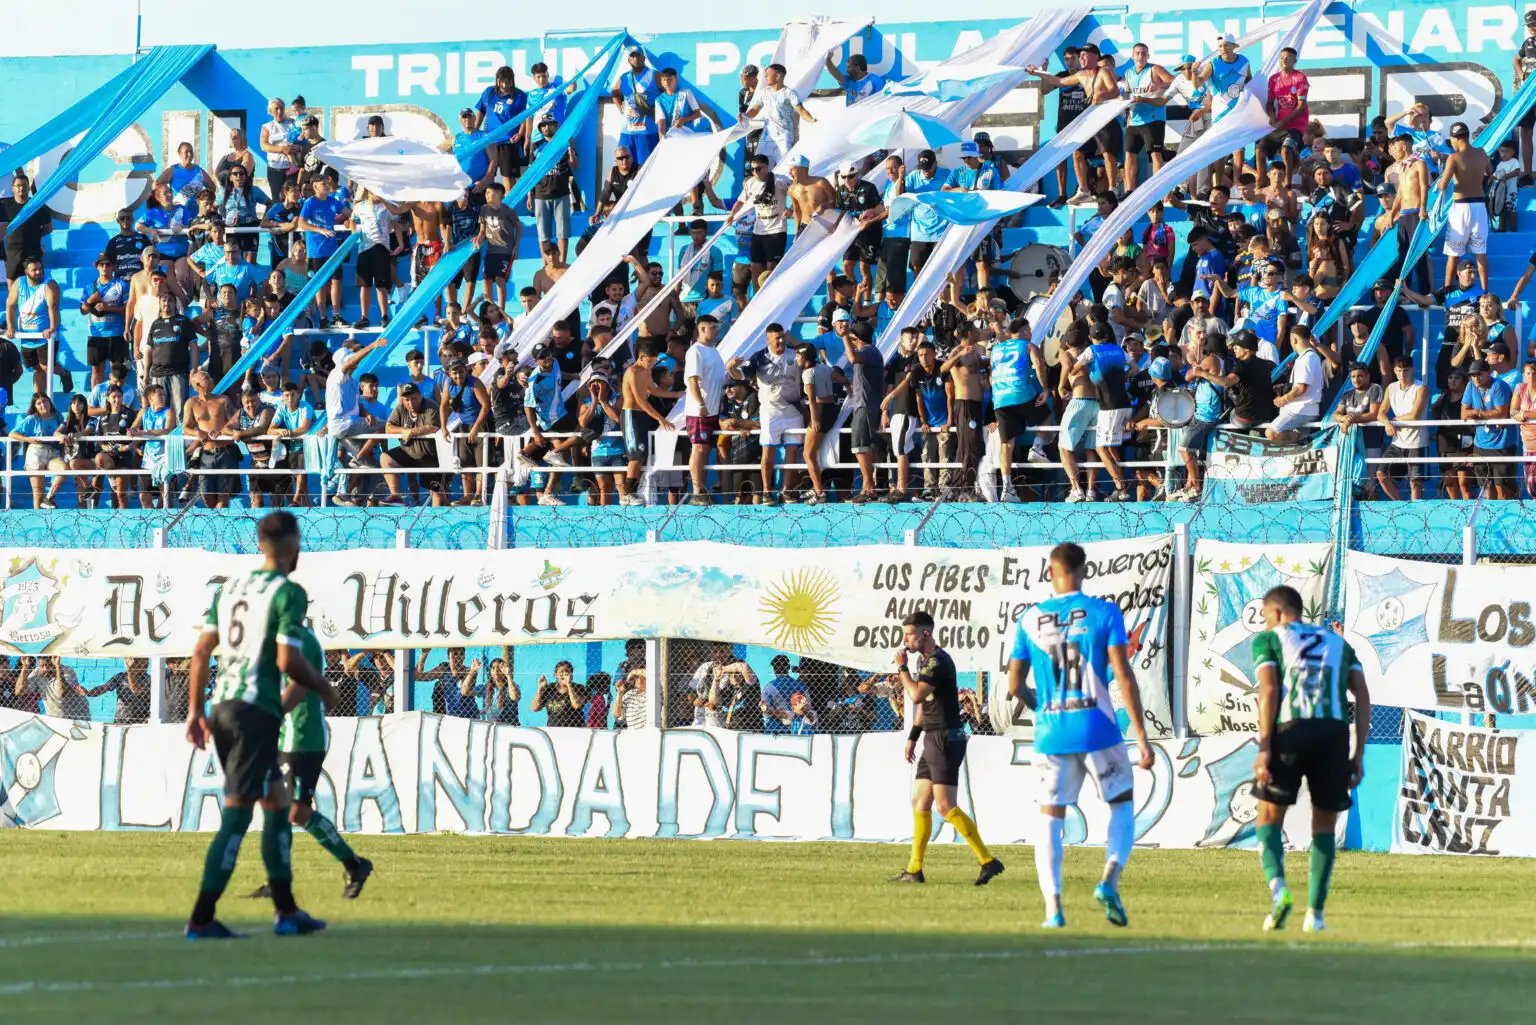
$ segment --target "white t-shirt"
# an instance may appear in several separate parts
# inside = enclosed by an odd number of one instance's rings
[[[1257,342],[1256,353],[1258,358],[1266,360],[1277,366],[1280,361],[1278,351],[1274,343],[1260,338]]]
[[[1101,302],[1111,313],[1109,323],[1114,332],[1117,343],[1123,344],[1126,331],[1125,325],[1116,322],[1112,311],[1116,309],[1125,310],[1125,299],[1123,289],[1117,283],[1111,282],[1105,289],[1102,295]]]
[[[283,145],[289,143],[289,122],[273,120],[266,123],[262,129],[263,136],[269,145]],[[292,159],[287,153],[273,152],[263,152],[269,168],[275,170],[286,170],[292,167]],[[281,201],[281,196],[272,196],[272,201],[276,203]]]
[[[1301,397],[1285,404],[1284,411],[1316,416],[1319,409],[1324,385],[1324,376],[1321,358],[1314,350],[1308,349],[1297,357],[1291,370],[1290,381],[1292,388],[1298,385],[1306,385]]]
[[[391,240],[394,218],[386,206],[376,202],[361,202],[353,208],[353,217],[364,240],[364,249],[376,246],[388,246]]]
[[[775,177],[766,183],[754,175],[743,188],[743,199],[756,215],[752,227],[752,234],[758,236],[784,234],[787,229],[786,224],[787,208],[786,203],[787,187],[786,180]]]
[[[725,362],[715,347],[696,343],[687,350],[684,367],[685,399],[685,416],[694,417],[717,416],[721,408],[726,376]],[[705,401],[702,408],[693,395],[692,388],[686,388],[688,382],[695,377],[699,378],[699,388]]]
[[[755,96],[761,107],[758,117],[765,122],[765,131],[785,153],[793,147],[798,137],[799,116],[798,109],[802,102],[794,91],[786,87],[775,90],[764,85]]]
[[[330,436],[337,437],[359,421],[360,386],[339,363],[326,378],[326,394],[327,430]]]

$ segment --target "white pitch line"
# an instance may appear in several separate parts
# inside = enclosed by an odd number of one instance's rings
[[[412,979],[451,977],[634,971],[763,968],[809,968],[904,963],[916,955],[928,961],[989,961],[1019,959],[1149,955],[1252,948],[1250,944],[1151,944],[1147,945],[1081,947],[942,953],[887,953],[864,955],[805,956],[785,958],[677,959],[654,961],[584,961],[535,964],[497,964],[466,966],[438,966],[331,973],[292,974],[269,976],[203,977],[113,981],[88,980],[0,984],[0,995],[79,993],[83,992],[184,989],[318,983],[340,983],[407,978]]]

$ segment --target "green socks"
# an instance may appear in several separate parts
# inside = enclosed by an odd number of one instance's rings
[[[341,837],[334,824],[319,812],[314,812],[303,828],[310,835],[329,853],[339,861],[346,863],[354,859],[354,852]]]
[[[224,891],[235,868],[241,844],[253,818],[253,809],[249,807],[223,807],[221,817],[221,824],[207,851],[201,886],[202,893],[217,895]]]
[[[1256,826],[1256,834],[1261,852],[1262,864],[1266,879],[1271,882],[1284,879],[1284,855],[1282,826],[1278,824],[1260,825]]]
[[[1332,872],[1336,857],[1336,837],[1332,832],[1314,834],[1311,841],[1309,891],[1309,908],[1320,915],[1326,902]]]
[[[261,841],[261,855],[269,881],[292,881],[291,852],[291,827],[288,816],[288,808],[277,810],[265,811]]]

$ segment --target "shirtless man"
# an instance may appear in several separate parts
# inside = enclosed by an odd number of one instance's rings
[[[837,208],[837,191],[825,177],[814,177],[810,174],[808,157],[798,153],[791,161],[791,182],[788,191],[797,236],[815,216],[824,210]]]
[[[147,352],[148,329],[159,314],[160,307],[159,294],[162,288],[168,288],[176,300],[177,309],[184,303],[185,297],[177,293],[178,285],[161,271],[157,276],[158,256],[155,247],[145,247],[141,254],[142,268],[130,278],[129,289],[124,311],[124,336],[133,354]],[[147,368],[140,359],[136,368],[136,376],[139,381],[146,381]]]
[[[960,466],[950,477],[958,501],[972,501],[976,473],[984,448],[982,425],[982,412],[986,389],[983,373],[990,363],[988,357],[976,343],[974,327],[970,321],[961,321],[956,333],[958,344],[950,357],[939,370],[941,375],[949,375],[954,387],[951,425],[956,437],[956,461]]]
[[[1066,502],[1081,502],[1093,489],[1093,469],[1089,468],[1088,491],[1083,491],[1078,474],[1079,466],[1075,450],[1095,428],[1099,407],[1097,392],[1090,375],[1092,360],[1085,324],[1078,324],[1068,331],[1058,391],[1060,397],[1068,400],[1062,418],[1058,441],[1060,457],[1070,488]]]
[[[674,289],[667,292],[665,299],[647,315],[638,330],[639,336],[665,339],[673,324],[686,319],[686,313]],[[657,294],[664,288],[661,265],[654,261],[644,265],[632,254],[626,254],[625,259],[637,271],[637,285],[634,294],[636,315],[648,305]]]
[[[1427,163],[1413,151],[1412,140],[1407,134],[1392,136],[1388,144],[1397,176],[1397,187],[1391,203],[1378,220],[1379,234],[1383,235],[1395,224],[1398,243],[1399,267],[1387,277],[1406,277],[1402,264],[1418,224],[1428,218],[1427,203],[1429,177]],[[1420,260],[1419,279],[1416,283],[1420,291],[1428,291],[1428,262]]]
[[[1096,46],[1089,44],[1078,52],[1079,70],[1069,75],[1054,76],[1035,64],[1025,69],[1041,80],[1043,94],[1053,89],[1077,87],[1082,88],[1090,106],[1111,102],[1120,98],[1118,77],[1115,72],[1113,57],[1105,55],[1101,58]],[[1107,188],[1114,189],[1120,182],[1119,158],[1123,149],[1122,131],[1117,117],[1109,121],[1088,145],[1074,153],[1073,160],[1080,191],[1069,201],[1075,203],[1091,203],[1093,193],[1088,187],[1088,159],[1096,153],[1102,154],[1108,179]]]
[[[411,285],[416,286],[423,281],[437,261],[452,244],[452,229],[450,219],[446,216],[443,204],[438,202],[416,202],[408,205],[416,238],[411,259]],[[440,322],[442,315],[442,299],[440,295],[436,302],[436,316]],[[425,326],[427,321],[425,315],[417,321],[417,327]]]
[[[227,471],[239,468],[240,453],[227,428],[237,425],[238,413],[227,397],[213,393],[214,380],[206,371],[196,370],[189,379],[195,393],[186,400],[182,416],[185,431],[197,440],[193,451],[198,467],[204,470]],[[223,472],[198,477],[199,487],[206,506],[213,509],[226,507],[231,495],[238,490],[238,479]]]
[[[1492,165],[1485,151],[1471,144],[1468,126],[1463,122],[1455,122],[1450,129],[1452,152],[1435,184],[1438,189],[1451,188],[1453,200],[1443,251],[1447,257],[1445,286],[1448,290],[1455,281],[1457,264],[1469,251],[1475,258],[1480,283],[1486,292],[1488,285],[1487,247],[1489,226],[1486,198],[1486,184],[1492,173]]]
[[[543,264],[540,270],[536,272],[532,280],[532,285],[540,294],[541,298],[549,293],[560,279],[571,266],[563,260],[558,245],[552,242],[544,242],[540,248]]]
[[[676,400],[682,393],[664,391],[656,387],[653,374],[658,358],[666,347],[660,338],[651,337],[640,342],[636,361],[625,371],[622,382],[622,428],[626,450],[627,470],[622,482],[620,505],[633,506],[645,504],[637,492],[643,468],[649,455],[649,439],[655,430],[671,431],[677,429],[652,403],[652,398]]]

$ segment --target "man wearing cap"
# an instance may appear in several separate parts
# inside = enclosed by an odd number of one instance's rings
[[[474,108],[466,107],[459,111],[460,130],[449,139],[445,139],[438,147],[441,152],[455,152],[461,168],[471,181],[470,191],[482,193],[494,176],[489,151],[491,147],[483,148],[466,156],[463,151],[477,144],[490,133],[476,127],[478,116]]]
[[[1278,59],[1279,70],[1269,76],[1266,107],[1273,130],[1258,143],[1258,149],[1264,160],[1273,160],[1278,153],[1285,166],[1285,181],[1290,182],[1299,168],[1299,152],[1310,117],[1308,98],[1310,85],[1307,75],[1296,68],[1298,53],[1293,47],[1285,47],[1280,51]]]
[[[974,141],[967,141],[960,144],[961,166],[951,169],[942,187],[941,191],[973,191],[992,190],[1000,187],[1001,182],[995,167],[983,165],[979,148]],[[995,258],[997,246],[994,235],[1000,232],[1000,228],[995,228],[993,233],[989,233],[981,242],[972,255],[975,265],[978,288],[989,288],[989,270],[991,261]]]
[[[908,260],[914,275],[920,273],[928,258],[950,224],[940,213],[925,205],[914,206],[910,215],[909,230],[910,239]],[[906,175],[901,192],[914,194],[941,191],[946,180],[938,174],[937,156],[932,149],[924,149],[916,158],[917,167]]]
[[[427,402],[417,384],[407,380],[397,389],[397,404],[385,424],[385,433],[396,440],[396,444],[382,452],[379,465],[385,469],[421,470],[438,467],[437,447],[432,438],[440,429],[439,408],[434,404]],[[415,478],[415,491],[425,486],[431,495],[431,504],[438,507],[445,503],[444,475],[433,473],[418,473]],[[400,474],[390,473],[384,476],[389,492],[386,504],[400,504],[403,500]]]
[[[660,90],[660,84],[654,71],[647,67],[645,50],[639,45],[630,45],[627,54],[627,70],[620,75],[611,92],[612,100],[622,111],[623,123],[618,145],[626,147],[632,154],[635,168],[641,166],[659,141],[659,136],[654,118],[655,102]]]
[[[127,279],[116,275],[116,265],[109,252],[103,252],[94,260],[98,278],[90,292],[80,305],[80,312],[89,318],[86,360],[90,370],[92,388],[105,381],[108,364],[119,364],[128,360],[128,346],[124,334],[126,305],[129,286]]]
[[[1474,440],[1474,456],[1483,461],[1475,464],[1483,499],[1512,499],[1516,497],[1513,463],[1488,461],[1515,455],[1519,429],[1513,426],[1482,426],[1478,427]],[[1513,392],[1508,383],[1495,375],[1490,364],[1484,360],[1476,360],[1469,366],[1469,377],[1462,400],[1461,420],[1472,422],[1481,422],[1509,419]]]
[[[1132,49],[1132,62],[1125,70],[1121,84],[1122,94],[1133,102],[1127,113],[1127,126],[1125,134],[1125,189],[1128,193],[1136,188],[1139,177],[1139,154],[1148,153],[1153,174],[1161,169],[1165,156],[1165,142],[1167,92],[1173,81],[1173,76],[1162,66],[1150,62],[1150,50],[1146,44],[1138,42]]]
[[[773,173],[773,161],[768,154],[759,153],[753,159],[753,175],[744,183],[741,193],[730,214],[731,221],[735,221],[749,210],[753,215],[750,249],[752,283],[760,282],[762,273],[770,272],[776,267],[786,251],[788,198],[787,182]]]
[[[1455,279],[1458,262],[1470,252],[1475,259],[1479,281],[1486,292],[1488,285],[1487,249],[1489,225],[1485,186],[1494,168],[1485,150],[1472,144],[1466,122],[1457,121],[1450,128],[1452,151],[1434,187],[1439,190],[1451,189],[1452,203],[1443,250],[1447,258],[1445,284],[1448,289]]]
[[[872,297],[875,280],[875,267],[881,256],[883,240],[881,221],[885,219],[885,209],[880,189],[870,182],[862,179],[858,162],[851,160],[844,162],[840,169],[835,201],[836,208],[846,214],[857,218],[861,229],[843,256],[843,275],[858,281],[858,295],[865,298]]]
[[[815,123],[816,119],[805,107],[800,97],[783,83],[787,71],[783,65],[775,63],[764,68],[764,85],[754,96],[751,107],[743,115],[748,120],[761,118],[765,122],[757,153],[768,156],[774,165],[790,152],[798,141],[800,120]]]
[[[1226,32],[1221,39],[1218,54],[1198,67],[1197,80],[1202,84],[1209,83],[1212,93],[1212,119],[1213,123],[1234,106],[1246,89],[1253,74],[1248,58],[1238,52],[1239,42],[1234,34]],[[1240,175],[1245,169],[1244,150],[1233,153],[1234,175]]]
[[[1234,358],[1224,379],[1227,394],[1232,406],[1232,424],[1250,428],[1273,420],[1277,412],[1274,400],[1273,379],[1275,364],[1259,356],[1257,335],[1250,331],[1237,331],[1228,341]]]

